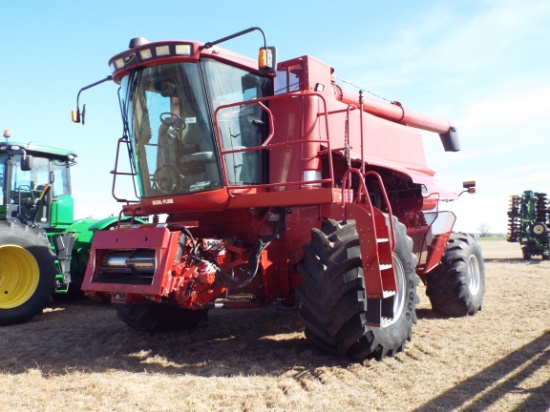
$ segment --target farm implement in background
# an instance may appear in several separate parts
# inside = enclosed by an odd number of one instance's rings
[[[524,260],[528,260],[535,256],[540,256],[544,260],[550,259],[550,235],[548,229],[550,222],[550,211],[548,207],[548,199],[546,193],[535,192],[527,190],[521,195],[512,195],[509,200],[507,240],[510,242],[518,242],[521,246]]]

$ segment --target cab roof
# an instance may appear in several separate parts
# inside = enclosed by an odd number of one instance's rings
[[[17,151],[24,149],[28,154],[37,155],[43,155],[47,157],[58,157],[65,158],[69,160],[73,160],[78,156],[75,152],[67,149],[57,148],[55,147],[38,144],[31,142],[26,143],[13,141],[6,142],[0,142],[0,154],[8,150],[12,152]]]

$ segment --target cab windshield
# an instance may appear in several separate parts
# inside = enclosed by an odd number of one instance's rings
[[[0,167],[0,178],[2,182],[2,189],[0,199],[0,205],[18,205],[20,218],[25,221],[47,222],[49,218],[48,211],[51,201],[65,195],[70,195],[69,166],[65,160],[48,158],[37,156],[32,157],[31,167],[23,168],[22,155],[18,154],[9,157],[5,156],[0,159],[1,164],[8,167]],[[42,206],[38,209],[38,205]]]
[[[124,105],[130,138],[132,144],[140,194],[145,197],[210,190],[221,187],[221,180],[215,156],[212,135],[197,64],[168,64],[135,71],[123,80],[122,87],[126,100]]]
[[[213,113],[217,107],[264,96],[269,89],[265,84],[272,81],[210,59],[199,63],[175,63],[143,68],[133,72],[122,80],[123,110],[132,149],[140,197],[182,194],[219,189],[223,184],[218,144],[215,137]],[[219,124],[223,150],[241,150],[247,147],[260,145],[266,137],[261,107],[253,103],[220,110]],[[243,152],[224,155],[228,185],[259,184],[263,179],[262,153],[257,152]]]

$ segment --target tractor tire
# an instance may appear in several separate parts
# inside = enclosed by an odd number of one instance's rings
[[[426,293],[430,300],[434,310],[446,316],[457,317],[476,314],[482,307],[482,303],[485,291],[485,272],[482,255],[481,248],[471,235],[461,233],[452,233],[441,261],[440,265],[427,275],[426,284]]]
[[[547,238],[548,236],[548,229],[545,223],[541,222],[535,222],[530,228],[530,230],[531,236],[536,237],[541,237],[543,236]]]
[[[164,303],[145,302],[137,304],[123,304],[113,303],[112,305],[117,312],[118,318],[135,330],[152,333],[159,332],[178,331],[195,328],[201,320],[207,320],[207,313],[208,309],[200,309],[194,310],[181,308],[175,305]]]
[[[50,244],[46,236],[39,231],[18,223],[2,221],[0,225],[0,326],[8,325],[26,322],[39,313],[49,304],[55,289],[55,276],[57,272],[54,255],[50,249]]]
[[[297,293],[300,303],[299,316],[305,326],[305,334],[308,341],[325,351],[347,357],[355,361],[362,361],[368,358],[375,358],[379,360],[404,350],[405,342],[412,339],[412,324],[417,321],[415,309],[418,300],[416,289],[419,279],[415,272],[417,260],[412,251],[412,240],[407,236],[405,226],[394,217],[394,225],[396,237],[396,247],[393,253],[394,268],[396,273],[397,293],[394,297],[394,318],[382,327],[371,327],[366,324],[367,297],[358,235],[355,222],[351,221],[339,223],[333,220],[324,221],[321,230],[316,229],[312,230],[312,242],[304,247],[305,257],[298,269],[302,277],[302,283]]]

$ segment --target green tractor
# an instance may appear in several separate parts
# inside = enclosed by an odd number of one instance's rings
[[[65,294],[78,292],[85,272],[91,243],[94,231],[106,229],[117,224],[118,216],[100,220],[92,219],[74,220],[74,200],[71,194],[70,167],[76,164],[76,154],[71,151],[33,144],[8,142],[10,135],[7,130],[3,133],[6,140],[0,144],[0,326],[26,322],[39,313],[50,303],[54,294]]]
[[[529,260],[533,256],[540,255],[543,260],[550,259],[550,235],[548,229],[550,225],[550,212],[548,208],[548,199],[546,193],[539,193],[531,191],[524,191],[523,195],[514,195],[510,196],[508,216],[508,227],[507,240],[510,242],[520,242],[524,260]]]

